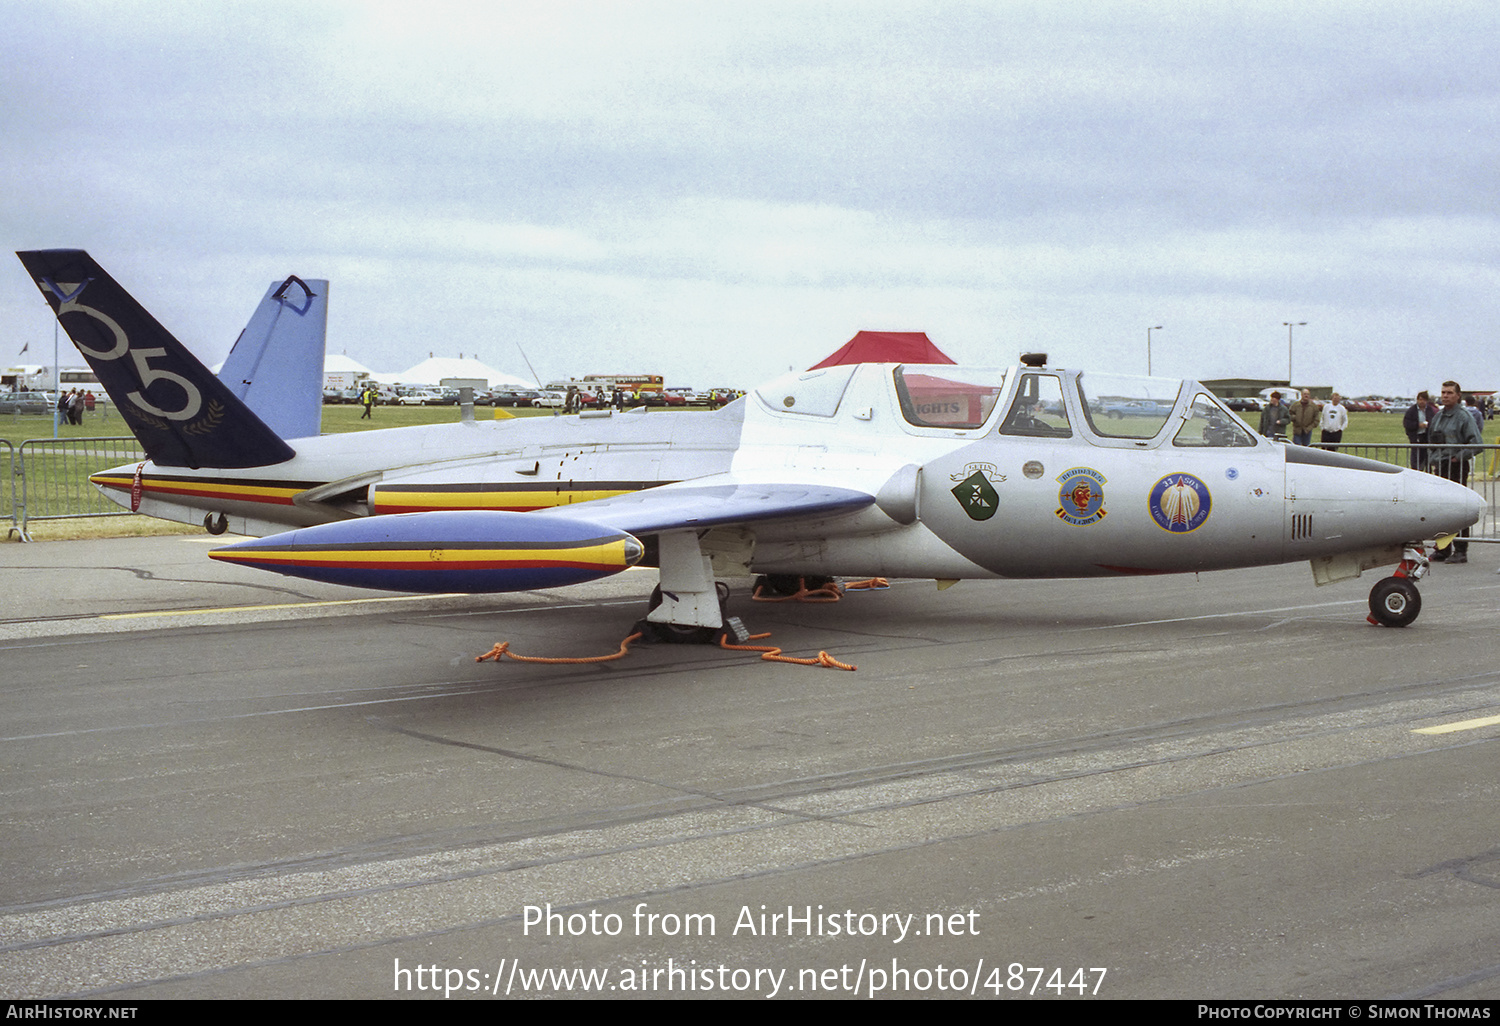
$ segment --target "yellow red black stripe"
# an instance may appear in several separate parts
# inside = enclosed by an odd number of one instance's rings
[[[655,481],[570,481],[504,484],[461,483],[449,484],[384,484],[373,487],[373,514],[469,510],[531,512],[602,499],[655,487],[669,482]],[[154,473],[141,476],[141,491],[144,496],[191,498],[206,502],[237,502],[292,507],[296,494],[321,485],[325,482],[176,475]],[[130,494],[135,480],[130,473],[103,472],[90,475],[90,481],[98,487]]]
[[[141,489],[143,495],[190,497],[205,500],[245,502],[288,506],[293,505],[293,495],[319,484],[312,482],[197,477],[151,474],[142,476]],[[103,472],[91,475],[89,480],[97,486],[130,494],[133,484],[133,475]]]
[[[447,542],[439,544],[382,542],[323,545],[286,545],[220,549],[209,553],[214,559],[257,565],[338,568],[452,570],[511,568],[570,567],[608,572],[630,566],[626,538],[610,537],[595,541],[573,542],[538,542],[497,546],[490,543]]]
[[[608,481],[570,481],[506,484],[459,483],[453,484],[402,484],[376,485],[372,490],[372,513],[389,514],[446,510],[488,510],[518,512],[530,512],[613,497],[658,486],[668,482]]]

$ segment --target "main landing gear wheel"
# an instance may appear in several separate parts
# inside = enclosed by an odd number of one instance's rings
[[[724,629],[683,624],[661,623],[643,620],[636,625],[636,629],[644,631],[645,639],[670,644],[714,644]],[[721,617],[727,621],[726,607],[731,588],[723,582],[715,581],[715,588],[719,601]],[[648,601],[648,613],[661,605],[663,597],[661,589],[658,585],[653,591]]]
[[[818,576],[784,575],[759,575],[751,592],[774,598],[786,598],[795,596],[804,591],[815,591],[834,583],[834,577]]]
[[[1403,577],[1387,577],[1376,583],[1369,594],[1369,604],[1373,620],[1381,625],[1389,627],[1404,627],[1416,620],[1421,608],[1421,598],[1417,588],[1411,581]]]
[[[778,597],[789,597],[796,594],[802,587],[801,578],[795,575],[761,575],[756,578],[752,592]]]

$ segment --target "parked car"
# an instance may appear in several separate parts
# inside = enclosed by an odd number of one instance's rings
[[[56,402],[48,393],[37,391],[24,391],[20,392],[0,393],[0,414],[47,414],[53,411]]]
[[[555,391],[542,391],[532,401],[533,407],[554,408],[561,408],[565,405],[566,399],[564,393]]]
[[[495,392],[493,406],[530,407],[535,405],[535,401],[541,394],[538,390],[520,389]]]
[[[1101,414],[1110,419],[1123,419],[1127,417],[1140,417],[1159,418],[1164,417],[1171,412],[1172,404],[1159,402],[1152,400],[1106,400],[1096,404],[1093,411],[1096,416]]]

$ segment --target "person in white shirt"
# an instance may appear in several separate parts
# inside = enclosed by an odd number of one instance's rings
[[[1320,422],[1320,441],[1323,447],[1332,450],[1341,439],[1348,422],[1348,411],[1341,403],[1341,396],[1337,393],[1333,393],[1329,402],[1323,405]]]

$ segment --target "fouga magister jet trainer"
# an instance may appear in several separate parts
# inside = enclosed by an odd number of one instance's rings
[[[325,582],[408,592],[504,592],[569,585],[647,564],[661,568],[647,621],[665,639],[712,638],[723,624],[721,577],[763,574],[770,583],[844,576],[957,579],[1110,577],[1217,570],[1308,560],[1320,585],[1396,565],[1370,592],[1371,622],[1405,627],[1421,609],[1415,580],[1428,568],[1423,543],[1476,523],[1484,501],[1469,488],[1434,476],[1321,449],[1280,444],[1258,436],[1198,382],[1121,376],[1047,366],[1041,358],[1011,368],[924,364],[846,364],[782,376],[717,412],[662,415],[640,410],[449,424],[319,436],[312,414],[321,392],[294,383],[268,388],[260,380],[288,367],[321,369],[321,318],[326,316],[326,283],[289,278],[267,296],[217,378],[81,250],[48,250],[17,254],[146,451],[147,461],[98,472],[91,481],[118,504],[154,516],[254,536],[209,552],[217,560]]]

